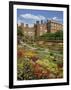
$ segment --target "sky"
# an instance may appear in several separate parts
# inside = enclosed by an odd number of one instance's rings
[[[61,23],[63,23],[63,11],[58,11],[44,10],[38,10],[24,9],[17,9],[17,23],[20,24],[20,23],[29,24],[29,26],[33,26],[34,23],[36,23],[36,21],[39,21],[44,20],[42,21],[47,22],[48,18],[50,20],[55,20]]]

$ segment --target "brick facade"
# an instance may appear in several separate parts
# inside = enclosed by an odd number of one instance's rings
[[[62,24],[52,20],[53,21],[49,20],[47,24],[47,28],[48,32],[52,32],[52,33],[56,32],[60,30],[63,30],[63,25]]]
[[[17,27],[22,29],[20,30],[23,30],[24,35],[31,37],[35,37],[33,36],[37,37],[42,35],[48,32],[54,33],[55,32],[60,31],[58,30],[63,30],[63,25],[62,24],[52,20],[48,20],[47,23],[43,23],[42,19],[40,24],[39,21],[36,21],[36,25],[35,23],[33,27],[29,27],[27,23],[26,26],[25,26],[22,22],[20,26]]]

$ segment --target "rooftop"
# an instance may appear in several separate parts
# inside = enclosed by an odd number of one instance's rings
[[[63,25],[61,22],[53,20],[48,20],[48,22],[56,23],[59,24]]]

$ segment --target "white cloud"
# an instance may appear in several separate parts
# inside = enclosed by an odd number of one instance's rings
[[[53,17],[52,20],[61,21],[63,19],[59,19],[58,17]]]
[[[43,20],[47,19],[43,16],[39,15],[27,14],[29,13],[20,15],[22,17],[26,19],[30,19],[37,20]]]
[[[51,19],[56,20],[57,20],[57,17],[54,17]]]

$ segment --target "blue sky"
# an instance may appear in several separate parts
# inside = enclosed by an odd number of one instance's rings
[[[17,9],[17,23],[22,23],[20,22],[27,24],[29,24],[31,26],[35,23],[37,22],[35,21],[39,21],[43,20],[45,23],[48,19],[53,20],[55,20],[61,23],[63,23],[63,11],[57,11],[43,10],[38,10],[24,9]]]

